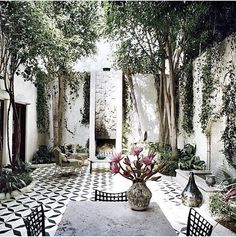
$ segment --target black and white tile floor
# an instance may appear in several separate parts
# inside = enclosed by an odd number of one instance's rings
[[[112,176],[107,167],[101,164],[97,165],[95,163],[92,174],[89,173],[89,167],[84,167],[82,171],[81,175],[70,175],[66,176],[61,173],[55,173],[55,167],[51,166],[38,168],[32,173],[36,184],[32,190],[9,200],[5,200],[0,203],[0,236],[21,236],[26,235],[26,230],[22,218],[30,213],[32,209],[42,203],[44,207],[46,219],[46,234],[50,236],[54,235],[58,225],[69,201],[89,201],[93,200],[94,192],[94,188],[102,190],[118,191],[125,191],[131,185],[124,177]],[[189,208],[182,205],[180,195],[183,189],[172,179],[165,179],[164,176],[161,180],[155,181],[148,181],[147,185],[149,186],[153,194],[152,201],[157,202],[173,227],[178,230],[185,225]]]

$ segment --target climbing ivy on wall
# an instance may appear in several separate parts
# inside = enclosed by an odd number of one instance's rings
[[[84,76],[83,93],[84,102],[83,109],[81,109],[82,118],[81,123],[86,125],[89,124],[89,120],[90,116],[89,117],[90,111],[90,73],[85,73]]]
[[[187,134],[191,134],[193,131],[193,113],[194,109],[193,100],[193,63],[191,59],[188,63],[186,63],[184,70],[183,68],[182,77],[181,75],[182,80],[180,82],[180,92],[182,100],[183,110],[183,116],[182,123],[182,127]]]
[[[38,72],[37,79],[35,84],[37,88],[37,101],[36,105],[37,113],[37,126],[39,133],[48,133],[49,131],[49,108],[47,94],[48,93],[47,90],[46,75],[42,72]]]
[[[226,83],[223,88],[223,95],[222,97],[223,103],[221,115],[225,116],[226,118],[226,125],[225,129],[221,138],[224,144],[224,148],[223,153],[230,164],[236,169],[236,164],[234,161],[234,159],[236,155],[236,84],[235,67],[232,62],[233,61],[229,61],[227,67],[227,72],[224,79],[225,79]]]
[[[211,49],[208,49],[206,52],[206,59],[202,69],[202,75],[200,79],[201,79],[202,85],[202,102],[200,118],[201,126],[203,134],[204,133],[206,133],[206,131],[207,125],[213,111],[214,107],[211,102],[214,97],[213,93],[215,89],[214,79],[212,73],[211,74],[212,62],[212,53]]]

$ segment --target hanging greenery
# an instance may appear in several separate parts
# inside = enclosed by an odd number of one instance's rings
[[[202,69],[202,75],[200,79],[201,79],[202,85],[202,102],[200,118],[201,126],[203,134],[204,133],[206,133],[206,131],[207,125],[213,111],[214,107],[211,102],[214,97],[213,93],[215,89],[214,79],[211,73],[212,63],[212,51],[213,50],[209,49],[206,52],[206,59],[204,65]]]
[[[234,65],[232,61],[229,61],[227,67],[227,73],[226,73],[224,78],[226,83],[223,88],[223,95],[222,97],[223,103],[222,111],[221,115],[226,117],[226,125],[225,129],[221,138],[224,144],[224,148],[223,153],[230,164],[231,165],[235,168],[236,168],[236,162],[234,162],[234,161],[236,154],[236,82],[235,69]]]
[[[81,109],[82,118],[81,123],[85,125],[89,124],[90,115],[89,117],[90,111],[90,73],[85,73],[84,76],[83,93],[84,102],[83,109]]]
[[[181,91],[180,91],[182,99],[183,110],[182,127],[185,132],[190,135],[193,131],[193,113],[194,109],[193,98],[193,61],[191,60],[187,62],[186,63],[184,70],[183,68],[182,78],[181,76],[182,80],[180,82],[181,85],[180,86]]]
[[[48,100],[47,93],[48,95],[47,89],[47,85],[46,74],[41,71],[40,70],[37,74],[37,79],[35,84],[37,88],[37,102],[36,106],[37,112],[37,126],[39,133],[48,133],[49,131],[49,109]]]

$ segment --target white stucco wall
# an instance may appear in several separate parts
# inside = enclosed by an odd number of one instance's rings
[[[89,138],[89,125],[84,125],[81,123],[82,117],[82,115],[80,111],[82,109],[83,111],[83,105],[84,101],[83,94],[83,86],[81,86],[79,90],[79,97],[73,100],[71,95],[69,95],[69,89],[67,92],[68,100],[70,101],[71,105],[66,107],[65,117],[67,121],[67,128],[68,129],[64,128],[63,137],[63,142],[66,144],[78,144],[82,146],[85,146],[87,141]]]
[[[133,76],[133,78],[135,95],[137,103],[138,110],[139,116],[133,108],[129,113],[129,117],[131,121],[130,128],[130,133],[128,137],[129,143],[140,142],[143,140],[143,136],[145,131],[147,131],[147,142],[157,142],[159,133],[158,135],[159,124],[158,120],[157,101],[157,92],[155,86],[154,77],[151,75],[145,75],[137,74]],[[139,133],[139,124],[138,119],[140,118],[141,131]],[[139,136],[141,132],[141,137]]]
[[[39,138],[37,130],[37,122],[36,124],[37,119],[36,106],[37,92],[35,87],[32,82],[26,81],[20,76],[15,76],[15,103],[26,104],[26,127],[25,150],[25,158],[27,162],[31,160],[34,153],[38,147],[38,140]],[[6,117],[7,109],[9,101],[9,98],[7,94],[4,90],[3,82],[0,86],[1,90],[0,91],[0,98],[5,101],[5,116],[4,131],[3,164],[5,165],[9,163],[7,148],[6,137]],[[12,134],[12,112],[10,115],[10,134]],[[10,147],[12,147],[12,136],[9,141],[11,142]]]
[[[189,143],[197,145],[197,149],[196,153],[201,159],[206,161],[210,170],[216,175],[220,181],[223,177],[222,169],[226,171],[232,175],[236,175],[236,171],[229,165],[224,156],[222,152],[223,148],[223,142],[221,141],[221,137],[225,128],[225,117],[221,117],[216,119],[215,115],[217,115],[220,113],[222,106],[222,87],[225,83],[224,79],[227,71],[227,63],[232,59],[234,66],[236,62],[236,50],[231,48],[230,42],[233,37],[235,41],[235,36],[230,36],[224,40],[221,44],[220,50],[222,54],[219,61],[214,61],[212,65],[211,73],[217,86],[214,93],[214,99],[211,101],[214,106],[211,126],[210,133],[210,138],[207,138],[205,134],[203,134],[200,122],[200,118],[202,101],[202,83],[201,79],[203,63],[200,63],[205,60],[206,53],[204,53],[198,58],[194,62],[194,69],[193,73],[194,83],[194,115],[193,119],[194,129],[194,133],[190,136],[186,135],[181,127],[179,129],[180,133],[178,137],[178,147],[182,149],[185,144]],[[182,108],[180,103],[180,118],[179,123],[181,126],[182,115]]]

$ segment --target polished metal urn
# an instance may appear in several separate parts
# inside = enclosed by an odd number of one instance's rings
[[[202,204],[203,198],[202,194],[197,186],[195,182],[194,173],[192,172],[190,172],[189,178],[188,182],[181,195],[182,203],[187,206],[192,207],[198,207]]]

